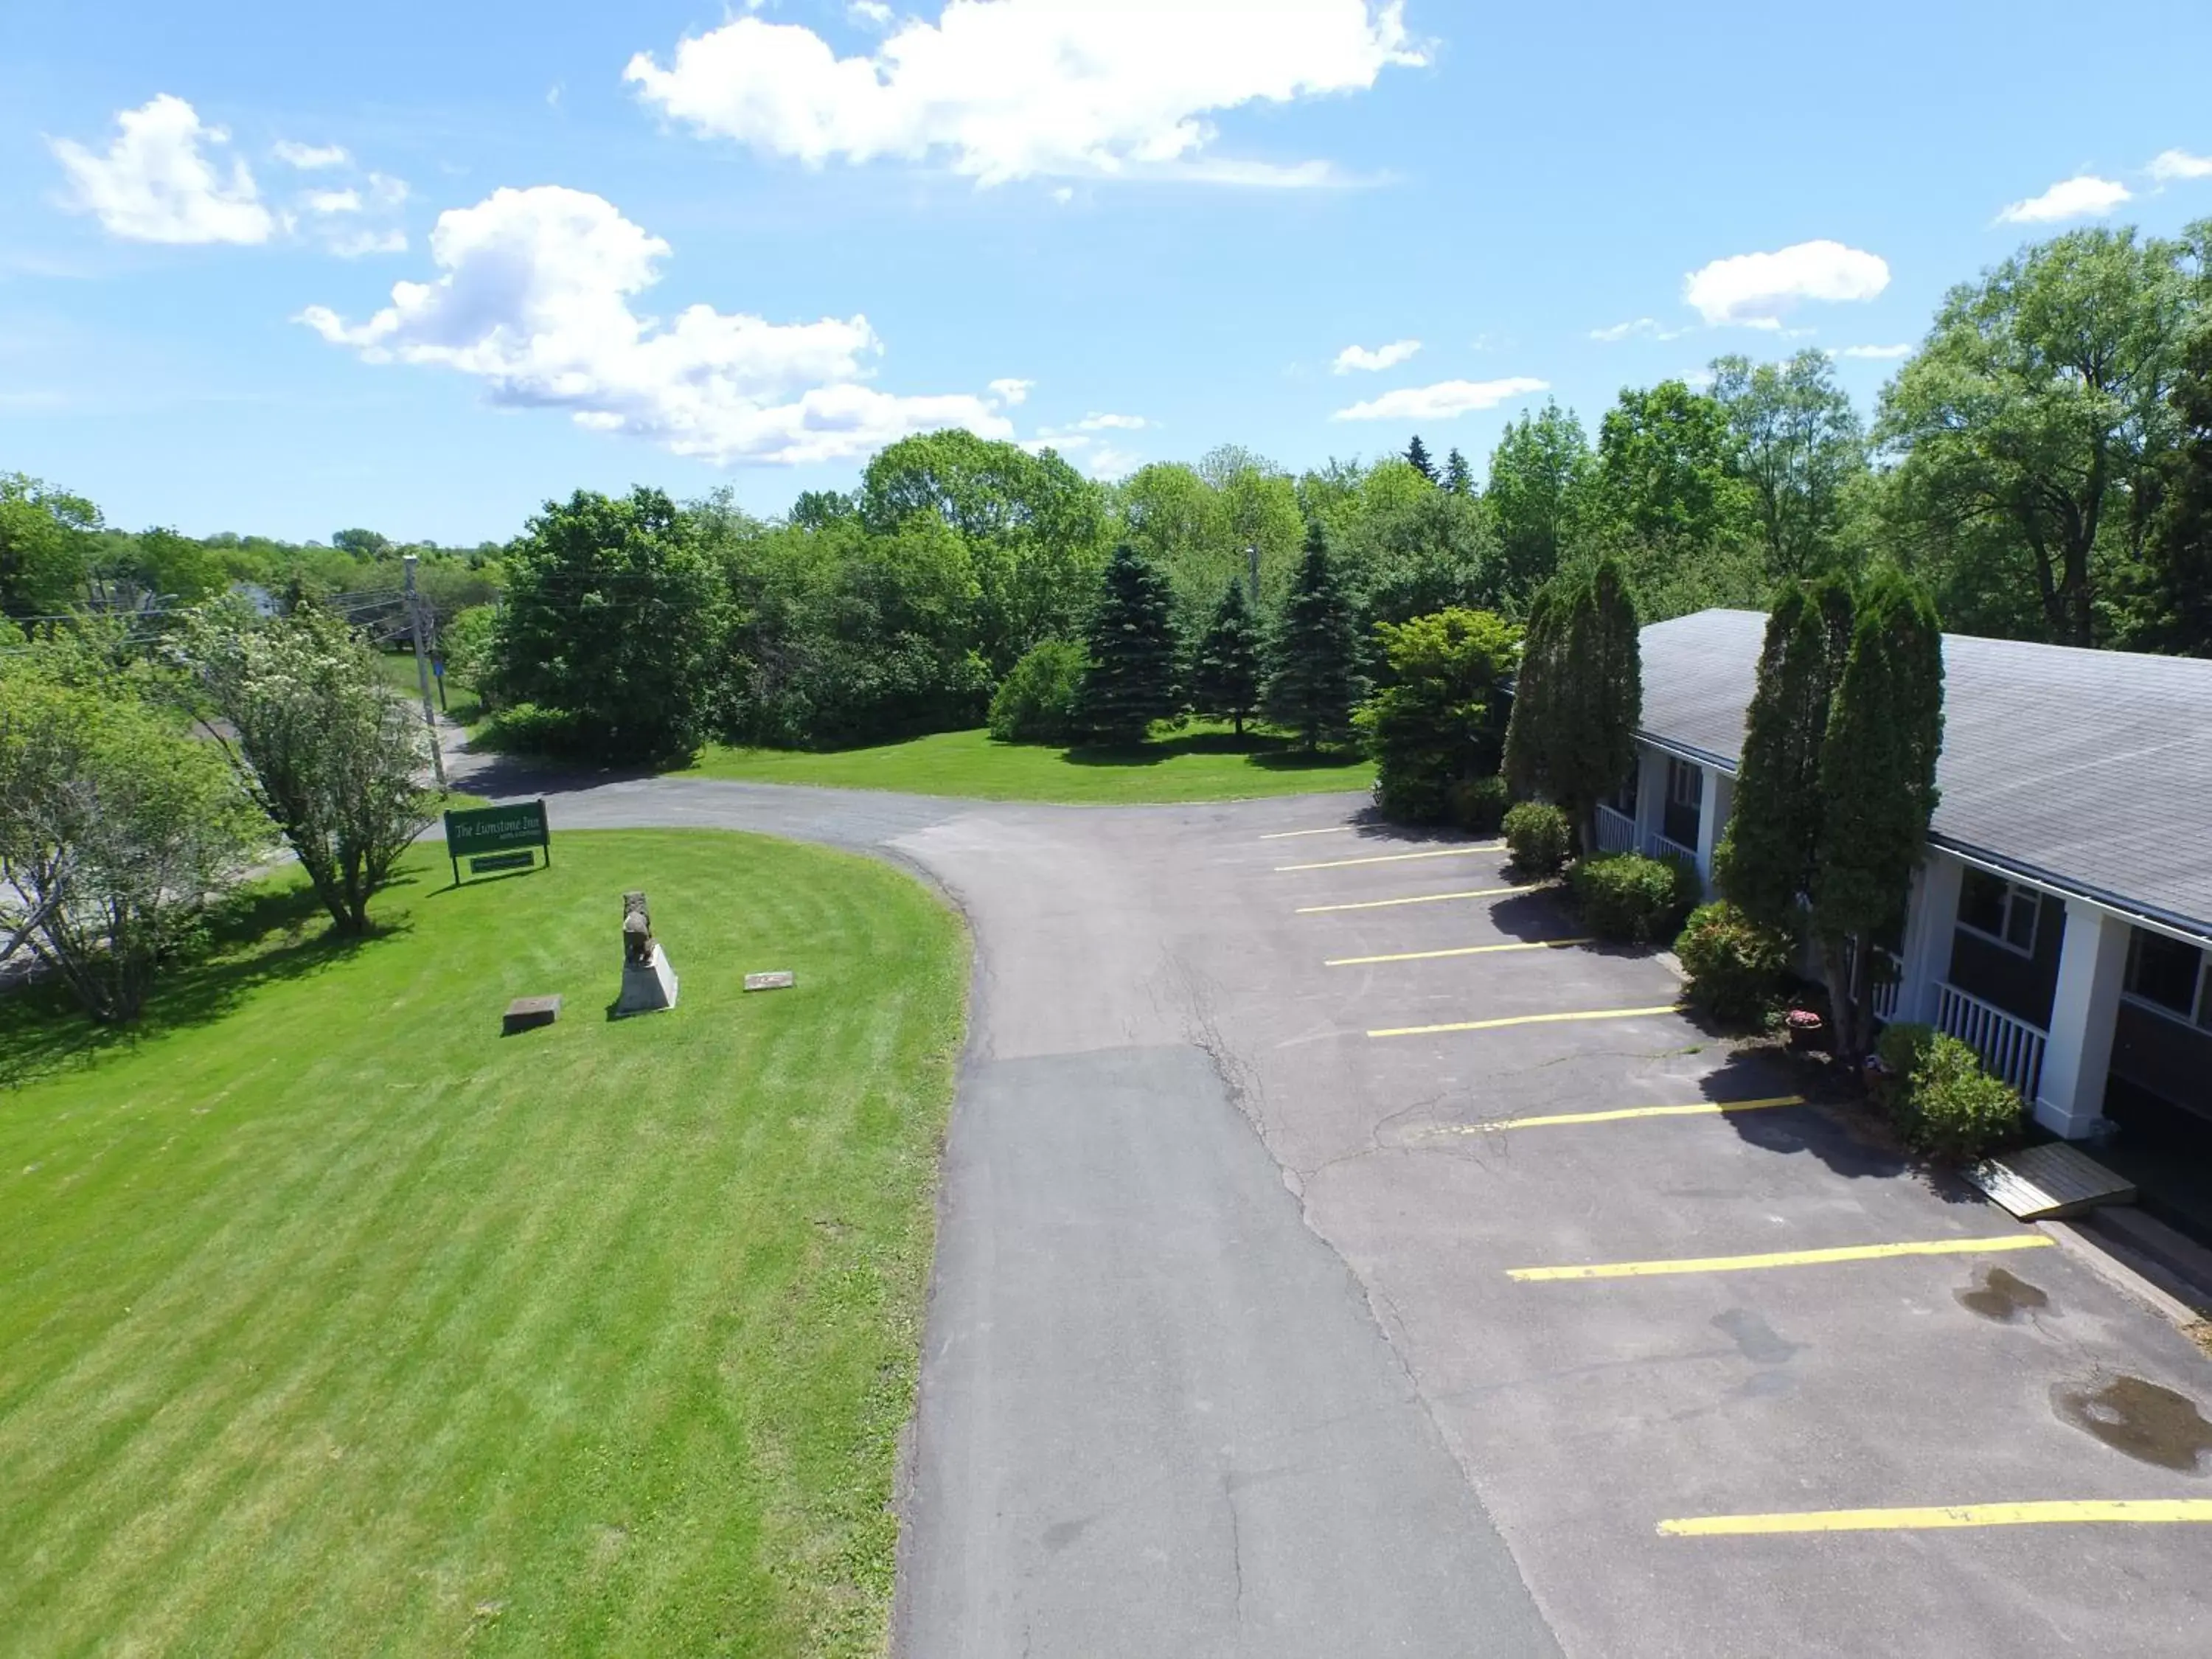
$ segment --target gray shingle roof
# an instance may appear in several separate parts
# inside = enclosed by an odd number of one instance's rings
[[[1946,726],[1933,834],[1939,842],[2045,881],[2212,935],[2212,662],[1946,635]],[[1645,736],[1734,768],[1739,757],[1765,621],[1759,612],[1714,610],[1648,626],[1642,632]]]

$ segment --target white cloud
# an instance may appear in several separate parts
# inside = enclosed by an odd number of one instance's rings
[[[666,65],[641,52],[627,66],[624,77],[670,119],[809,165],[947,156],[953,171],[989,185],[1036,175],[1163,177],[1243,185],[1309,185],[1341,181],[1325,162],[1285,167],[1207,155],[1218,135],[1210,116],[1245,105],[1369,89],[1386,67],[1425,63],[1425,49],[1407,34],[1399,0],[947,0],[938,20],[905,19],[870,56],[841,57],[813,30],[744,15],[678,44]]]
[[[1664,330],[1654,318],[1640,317],[1632,320],[1589,331],[1588,337],[1595,341],[1607,343],[1617,343],[1631,338],[1647,338],[1662,342],[1674,340],[1688,332],[1687,329]]]
[[[226,178],[204,150],[228,143],[223,129],[203,125],[191,104],[171,94],[158,94],[142,107],[118,112],[118,134],[103,156],[67,139],[49,141],[71,185],[70,206],[94,214],[110,234],[130,240],[170,244],[225,243],[257,244],[269,240],[276,221],[262,203],[244,160],[234,158]]]
[[[1024,402],[1036,384],[1035,380],[1014,378],[1003,378],[988,382],[988,391],[1000,403],[1008,406],[1018,405]]]
[[[1135,453],[1101,445],[1087,459],[1086,465],[1094,477],[1110,479],[1121,477],[1135,469],[1139,463],[1139,458]]]
[[[1707,325],[1735,325],[1778,330],[1782,319],[1801,301],[1857,301],[1873,299],[1887,287],[1890,273],[1886,261],[1874,254],[1825,239],[1790,246],[1775,252],[1750,253],[1716,260],[1685,276],[1684,300],[1697,309]]]
[[[1420,349],[1421,341],[1405,337],[1370,349],[1356,344],[1346,346],[1332,362],[1332,373],[1340,374],[1356,371],[1372,372],[1385,370],[1409,359]]]
[[[1074,430],[1087,432],[1110,430],[1136,431],[1146,428],[1150,423],[1146,417],[1133,415],[1092,412],[1074,423]]]
[[[483,379],[497,404],[564,410],[586,428],[646,437],[679,454],[728,463],[798,464],[853,459],[921,429],[961,425],[989,438],[1012,437],[1012,427],[991,399],[967,393],[899,397],[862,383],[882,345],[863,316],[785,325],[693,304],[665,320],[641,317],[629,302],[657,281],[667,247],[599,196],[556,186],[499,190],[475,206],[442,213],[429,237],[435,280],[395,283],[391,305],[356,325],[318,305],[299,317],[329,342],[357,349],[365,360],[441,366]]]
[[[277,160],[294,168],[305,171],[325,169],[348,164],[351,159],[346,149],[338,145],[316,146],[288,140],[279,142],[273,146],[271,153]]]
[[[1480,382],[1450,380],[1426,386],[1399,389],[1336,411],[1333,420],[1440,420],[1490,408],[1513,398],[1547,390],[1549,383],[1526,376]]]
[[[2199,156],[2178,149],[2169,149],[2153,159],[2148,169],[2152,178],[2163,184],[2212,176],[2212,156]]]
[[[2084,173],[2059,182],[2039,195],[2007,205],[1996,216],[1999,222],[2036,224],[2056,222],[2082,216],[2104,216],[2132,198],[2132,192],[2122,183]]]
[[[1890,360],[1901,359],[1911,355],[1914,349],[1909,343],[1887,345],[1871,344],[1853,345],[1842,348],[1833,355],[1849,359]]]
[[[341,258],[351,258],[380,254],[395,254],[407,252],[410,241],[403,228],[385,228],[335,232],[327,238],[325,245],[330,252]]]
[[[362,210],[363,202],[359,191],[351,187],[306,192],[301,198],[301,205],[309,212],[320,215],[342,214],[358,214]]]
[[[887,28],[890,24],[894,15],[891,7],[879,0],[852,0],[848,8],[848,15],[855,23],[878,28]]]

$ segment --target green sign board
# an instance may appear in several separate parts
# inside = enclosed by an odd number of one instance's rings
[[[448,811],[444,815],[447,843],[458,884],[459,860],[471,857],[473,869],[514,867],[518,861],[511,857],[495,861],[488,856],[523,852],[520,863],[529,863],[528,848],[544,848],[548,864],[550,860],[550,830],[543,799],[492,807]]]

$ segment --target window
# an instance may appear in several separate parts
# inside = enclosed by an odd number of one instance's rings
[[[1668,775],[1668,800],[1675,805],[1693,808],[1702,806],[1703,770],[1697,765],[1670,757]]]
[[[2207,972],[2205,951],[2168,936],[2136,927],[2132,933],[2124,987],[2131,997],[2198,1024],[2212,1028],[2212,973]]]
[[[2032,957],[2034,951],[2042,904],[2041,896],[2034,890],[2013,884],[1982,870],[1968,869],[1962,884],[1958,921],[1960,925]]]

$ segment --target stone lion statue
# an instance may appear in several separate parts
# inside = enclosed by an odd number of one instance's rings
[[[626,964],[647,966],[652,960],[655,942],[651,930],[649,915],[645,894],[641,890],[624,894],[624,915],[623,931]]]

